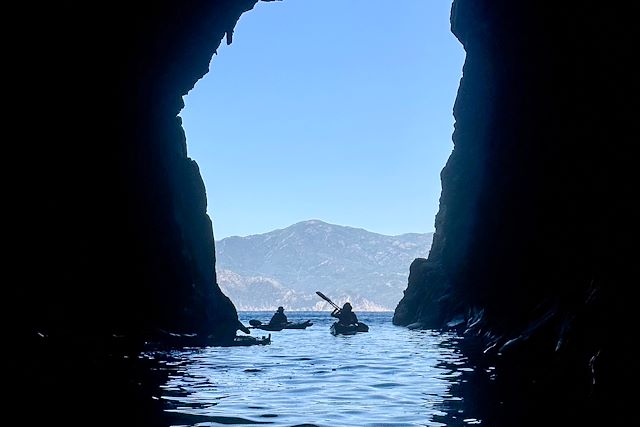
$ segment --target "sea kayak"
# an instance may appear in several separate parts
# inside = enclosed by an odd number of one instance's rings
[[[253,319],[248,322],[253,328],[268,331],[280,331],[284,329],[306,329],[314,324],[309,320],[301,322],[290,322],[285,325],[270,325],[266,323],[263,324],[260,320]]]
[[[356,324],[344,325],[336,322],[331,325],[330,330],[331,334],[335,336],[336,335],[353,335],[360,332],[368,332],[369,328],[366,324],[360,322]]]
[[[240,346],[267,345],[271,343],[271,335],[259,337],[237,335],[230,339],[221,340],[216,339],[212,336],[205,336],[192,333],[175,333],[158,329],[154,337],[145,344],[146,348],[151,351],[158,350],[191,347],[221,346],[225,347],[230,346]]]
[[[270,333],[268,337],[263,337],[265,336],[259,338],[250,336],[238,336],[234,337],[233,343],[227,344],[230,346],[242,346],[263,345],[267,345],[271,343],[271,336]]]

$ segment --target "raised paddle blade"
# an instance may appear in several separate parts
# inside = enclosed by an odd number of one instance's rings
[[[320,291],[316,291],[316,294],[333,306],[334,308],[339,309],[341,308],[334,303]]]
[[[329,301],[328,297],[325,296],[322,292],[318,291],[316,291],[316,294],[320,296],[323,299]]]

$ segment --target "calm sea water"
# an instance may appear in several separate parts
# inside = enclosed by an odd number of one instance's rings
[[[304,330],[285,330],[271,333],[272,344],[263,346],[193,349],[147,354],[171,374],[159,393],[164,411],[174,426],[191,425],[203,426],[267,424],[271,426],[455,426],[482,424],[480,420],[467,413],[462,397],[456,393],[465,373],[472,370],[458,348],[459,338],[452,334],[443,334],[433,331],[413,331],[391,324],[392,313],[358,313],[359,319],[369,325],[371,331],[350,336],[332,336],[329,331],[332,320],[328,312],[287,312],[290,321],[310,320],[315,324]],[[240,318],[246,326],[250,319],[269,321],[272,312],[240,312]],[[269,332],[253,329],[252,336],[267,336]]]

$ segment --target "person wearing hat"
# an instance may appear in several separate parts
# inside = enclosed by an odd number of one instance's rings
[[[359,324],[358,319],[356,315],[352,310],[352,306],[349,302],[345,302],[342,309],[334,309],[330,316],[338,318],[338,323],[344,325]]]
[[[272,317],[269,323],[270,326],[276,326],[278,327],[287,325],[288,321],[287,317],[284,313],[284,308],[280,305],[277,310]]]

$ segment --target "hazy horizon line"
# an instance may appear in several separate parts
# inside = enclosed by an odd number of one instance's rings
[[[214,241],[220,241],[228,238],[237,237],[242,238],[261,235],[270,233],[275,231],[279,231],[299,224],[316,221],[324,224],[347,228],[362,230],[372,233],[381,235],[389,237],[396,237],[409,234],[427,234],[436,232],[434,230],[422,232],[415,231],[405,232],[397,234],[388,234],[374,231],[367,229],[363,227],[358,227],[350,225],[345,225],[328,222],[327,221],[315,218],[311,218],[313,219],[302,220],[289,225],[285,227],[278,228],[274,228],[270,230],[258,233],[244,234],[246,235],[233,234],[223,237],[215,237],[215,229],[214,232]]]

